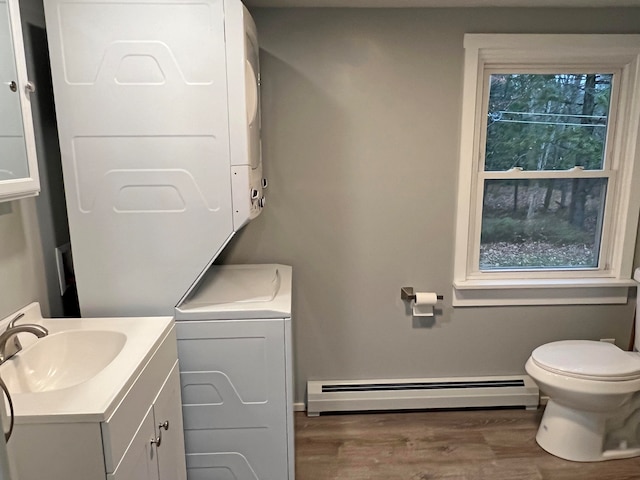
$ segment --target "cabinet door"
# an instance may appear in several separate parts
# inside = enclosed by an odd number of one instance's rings
[[[31,113],[30,94],[27,90],[27,74],[19,8],[19,2],[15,0],[0,0],[0,201],[11,200],[27,196],[35,195],[40,191],[35,148],[35,140]]]
[[[150,407],[146,415],[121,461],[114,473],[106,476],[107,480],[159,480],[158,474],[157,453],[156,447],[151,443],[154,433],[154,422],[153,409]]]
[[[176,361],[172,370],[155,400],[154,405],[154,413],[156,434],[161,441],[158,447],[158,465],[160,480],[186,480],[186,470],[184,441],[178,365]]]

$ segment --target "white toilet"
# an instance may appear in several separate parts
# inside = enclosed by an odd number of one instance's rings
[[[554,342],[540,346],[533,351],[525,366],[527,372],[549,398],[536,438],[537,443],[546,451],[563,459],[586,462],[640,456],[640,351],[626,352],[612,344],[598,341],[571,340]],[[640,313],[636,310],[636,327],[635,350],[640,349]],[[640,282],[640,269],[636,269],[634,279]]]

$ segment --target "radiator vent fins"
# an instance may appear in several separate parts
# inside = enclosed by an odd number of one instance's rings
[[[452,389],[486,388],[524,387],[525,383],[522,379],[516,380],[471,381],[420,382],[412,383],[368,384],[342,384],[322,385],[322,393],[337,392],[383,391],[425,390]]]

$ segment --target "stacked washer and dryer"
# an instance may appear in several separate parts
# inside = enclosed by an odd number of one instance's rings
[[[181,379],[188,480],[259,479],[294,479],[291,323],[291,267],[280,265],[212,266],[215,259],[239,229],[260,213],[265,203],[261,159],[258,45],[255,24],[240,0],[197,0],[189,3],[172,0],[44,0],[45,11],[76,282],[82,316],[129,316],[176,315]]]

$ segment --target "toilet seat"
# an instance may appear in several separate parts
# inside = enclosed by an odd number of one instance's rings
[[[640,354],[629,352],[625,352],[614,345],[606,342],[579,340],[570,340],[549,343],[536,348],[532,353],[531,358],[538,367],[556,374],[588,380],[608,381],[613,382],[640,379]]]

